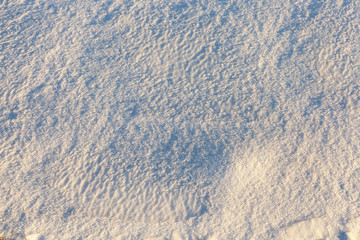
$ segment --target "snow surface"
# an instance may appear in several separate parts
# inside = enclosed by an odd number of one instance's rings
[[[360,2],[353,0],[285,0],[263,1],[237,0],[154,1],[108,0],[0,0],[0,238],[41,240],[50,239],[338,239],[360,240]]]

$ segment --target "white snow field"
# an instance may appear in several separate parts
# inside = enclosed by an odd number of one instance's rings
[[[37,240],[60,239],[193,239],[209,240],[236,239],[321,239],[360,240],[360,2],[356,0],[231,0],[227,1],[209,0],[0,0],[0,239],[26,239]]]

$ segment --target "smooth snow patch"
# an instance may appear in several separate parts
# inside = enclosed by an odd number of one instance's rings
[[[358,218],[356,218],[349,221],[346,226],[347,226],[348,232],[347,230],[347,235],[349,239],[350,240],[356,240],[360,239],[360,217]]]
[[[45,240],[45,237],[43,235],[39,234],[34,234],[26,236],[26,240]]]
[[[309,220],[303,221],[296,223],[289,227],[285,230],[285,235],[281,238],[285,240],[294,239],[299,240],[320,239],[326,239],[329,235],[328,228],[327,230],[328,222],[326,218],[315,218]]]

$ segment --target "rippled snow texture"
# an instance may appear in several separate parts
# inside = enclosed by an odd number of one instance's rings
[[[94,0],[88,1],[0,0],[0,236],[23,239],[107,239],[357,239],[360,231],[357,224],[360,214],[360,103],[360,4],[356,1],[343,0],[253,1],[134,1]]]

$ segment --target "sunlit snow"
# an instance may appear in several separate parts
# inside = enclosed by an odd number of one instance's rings
[[[36,240],[59,239],[305,239],[360,240],[360,2],[348,0],[309,0],[239,1],[201,0],[190,1],[72,0],[65,1],[45,0],[0,0],[0,239],[26,239]]]

